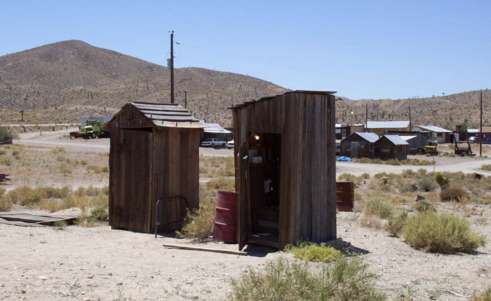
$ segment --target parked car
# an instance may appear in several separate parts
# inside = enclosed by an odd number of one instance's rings
[[[202,141],[200,145],[200,146],[205,147],[221,148],[226,147],[227,142],[225,140],[221,140],[216,138],[210,138],[212,139],[207,139]]]
[[[234,140],[231,140],[226,143],[226,147],[230,149],[233,149],[235,145]]]

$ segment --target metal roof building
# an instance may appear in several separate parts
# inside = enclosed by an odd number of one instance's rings
[[[398,135],[383,135],[375,144],[375,155],[376,157],[384,160],[388,159],[407,160],[408,148],[409,143]]]

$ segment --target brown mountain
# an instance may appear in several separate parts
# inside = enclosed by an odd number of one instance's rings
[[[169,73],[167,68],[113,51],[92,46],[84,42],[74,40],[56,43],[0,57],[0,122],[14,121],[19,119],[19,111],[24,109],[27,121],[46,122],[77,121],[80,116],[92,114],[110,114],[116,111],[125,103],[136,99],[143,100],[169,102]],[[182,104],[184,100],[184,91],[188,92],[188,107],[199,117],[228,124],[230,119],[229,106],[248,100],[263,96],[282,93],[285,89],[266,81],[243,75],[197,68],[176,68],[176,101]]]
[[[0,123],[19,121],[19,110],[24,110],[27,122],[48,122],[77,121],[82,116],[93,114],[110,114],[117,111],[126,102],[138,99],[150,101],[169,101],[169,71],[164,67],[113,51],[95,47],[80,41],[64,41],[0,57]],[[370,120],[387,120],[408,119],[410,105],[413,124],[431,123],[451,128],[467,119],[472,127],[477,125],[479,116],[479,91],[474,91],[450,95],[416,99],[351,100],[341,97],[337,104],[337,122],[364,122],[367,103]],[[230,125],[230,111],[226,109],[234,104],[264,96],[276,94],[286,91],[286,89],[265,81],[248,76],[199,68],[177,68],[176,73],[176,98],[178,103],[183,103],[184,91],[188,91],[188,106],[198,117]],[[491,92],[485,91],[484,112],[485,125],[491,125],[491,117],[486,108],[491,108]]]

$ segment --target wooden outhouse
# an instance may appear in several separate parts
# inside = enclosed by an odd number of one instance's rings
[[[406,160],[408,152],[409,145],[407,141],[406,141],[398,135],[383,135],[375,144],[375,153],[376,157],[384,160],[389,159]]]
[[[203,124],[186,109],[179,105],[138,102],[132,102],[125,105],[112,119],[107,126],[111,134],[109,163],[110,169],[109,196],[109,222],[112,228],[123,229],[140,232],[158,232],[163,233],[175,231],[181,227],[188,209],[197,209],[199,204],[199,143]]]
[[[355,132],[341,141],[341,155],[356,158],[364,157],[369,158],[373,158],[375,153],[375,142],[380,138],[376,133],[368,132]]]
[[[336,239],[335,124],[335,101],[334,92],[292,91],[278,96],[267,97],[232,107],[235,147],[236,187],[238,195],[238,237],[240,250],[245,244],[257,244],[281,248],[288,244],[303,241],[321,242]]]

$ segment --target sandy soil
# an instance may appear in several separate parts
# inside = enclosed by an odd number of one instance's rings
[[[72,225],[60,231],[47,227],[22,227],[0,224],[0,300],[225,300],[230,290],[229,280],[236,277],[249,266],[257,267],[279,256],[288,256],[281,252],[271,253],[258,252],[250,256],[229,255],[204,252],[169,249],[162,247],[164,243],[190,243],[183,240],[160,237],[156,240],[152,235],[113,230],[106,226],[87,228]],[[361,227],[357,221],[357,213],[339,213],[338,218],[338,236],[354,246],[364,250],[368,253],[361,256],[380,277],[376,285],[393,298],[409,291],[414,300],[466,300],[475,292],[491,285],[491,245],[480,249],[477,255],[445,255],[429,254],[414,250],[397,238],[390,237],[382,230]],[[481,224],[474,228],[491,239],[490,209],[484,207],[487,224]],[[237,245],[225,245],[208,242],[207,246],[236,249]]]

